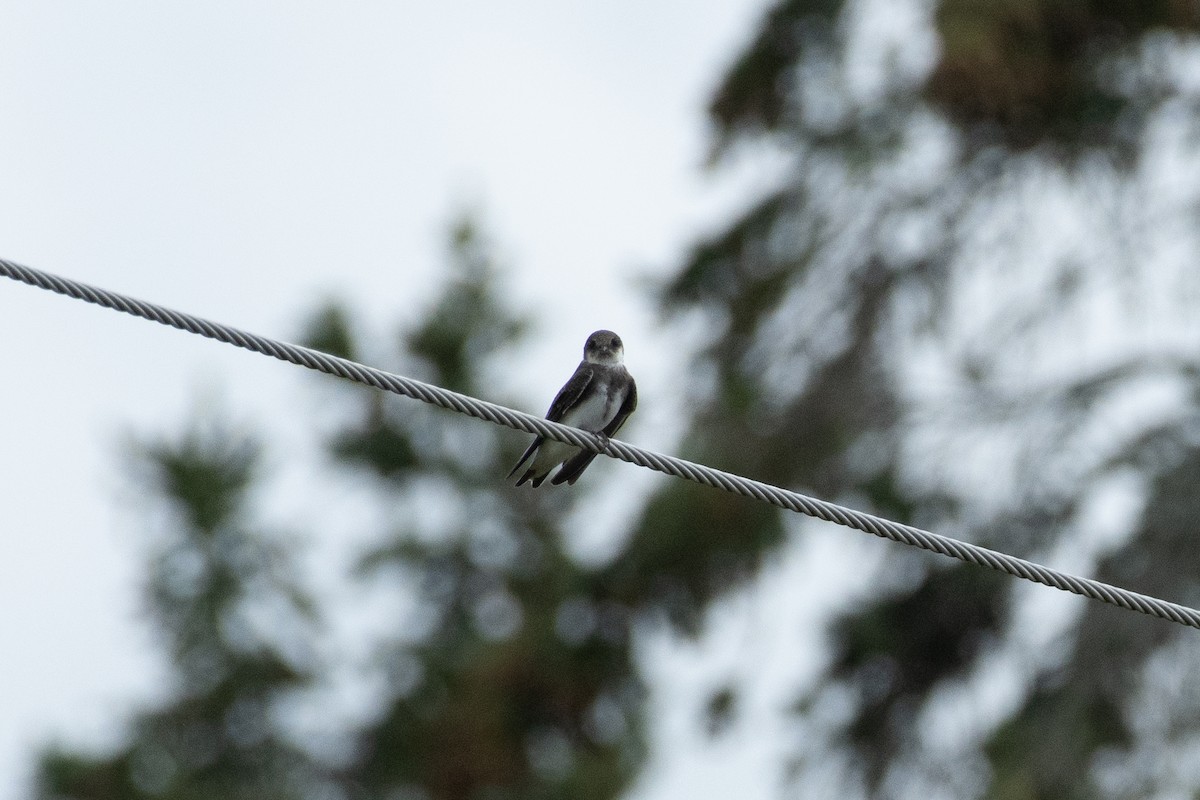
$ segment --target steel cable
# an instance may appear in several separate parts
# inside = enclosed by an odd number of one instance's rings
[[[285,343],[126,296],[0,259],[0,275],[46,290],[153,321],[308,368],[418,400],[522,431],[564,442],[648,468],[898,542],[965,561],[1068,592],[1191,627],[1200,629],[1200,612],[1192,608],[1059,571],[1017,557],[888,520],[689,461],[644,450],[614,439],[605,441],[593,434],[462,394],[297,345]]]

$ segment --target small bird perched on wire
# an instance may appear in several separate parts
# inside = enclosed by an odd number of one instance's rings
[[[611,331],[601,330],[591,334],[585,343],[583,359],[572,376],[557,394],[546,415],[546,419],[599,434],[605,438],[614,436],[637,406],[636,383],[623,364],[623,345],[619,336]],[[562,465],[551,481],[554,486],[565,482],[572,486],[598,454],[538,436],[525,451],[508,477],[512,477],[532,458],[531,462],[515,483],[518,487],[531,480],[533,487],[539,487],[556,466]]]

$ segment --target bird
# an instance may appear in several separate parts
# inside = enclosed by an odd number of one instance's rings
[[[615,435],[637,407],[637,394],[635,381],[623,364],[624,350],[621,338],[610,330],[598,330],[589,335],[585,343],[583,357],[574,373],[554,398],[546,415],[546,419],[598,434],[606,439]],[[529,463],[515,483],[518,487],[529,481],[535,488],[540,486],[557,466],[562,465],[551,481],[551,485],[574,484],[598,454],[537,435],[508,475],[509,480]]]

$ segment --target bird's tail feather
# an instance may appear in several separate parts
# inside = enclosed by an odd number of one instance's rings
[[[511,479],[526,463],[536,452],[545,439],[538,435],[524,452],[516,464],[505,479]],[[520,486],[530,477],[528,472],[517,481],[516,485]]]

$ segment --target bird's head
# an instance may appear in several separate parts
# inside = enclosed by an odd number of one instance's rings
[[[590,363],[601,364],[609,366],[619,365],[623,363],[623,346],[621,338],[612,331],[602,330],[592,333],[587,339],[584,350],[584,360]]]

